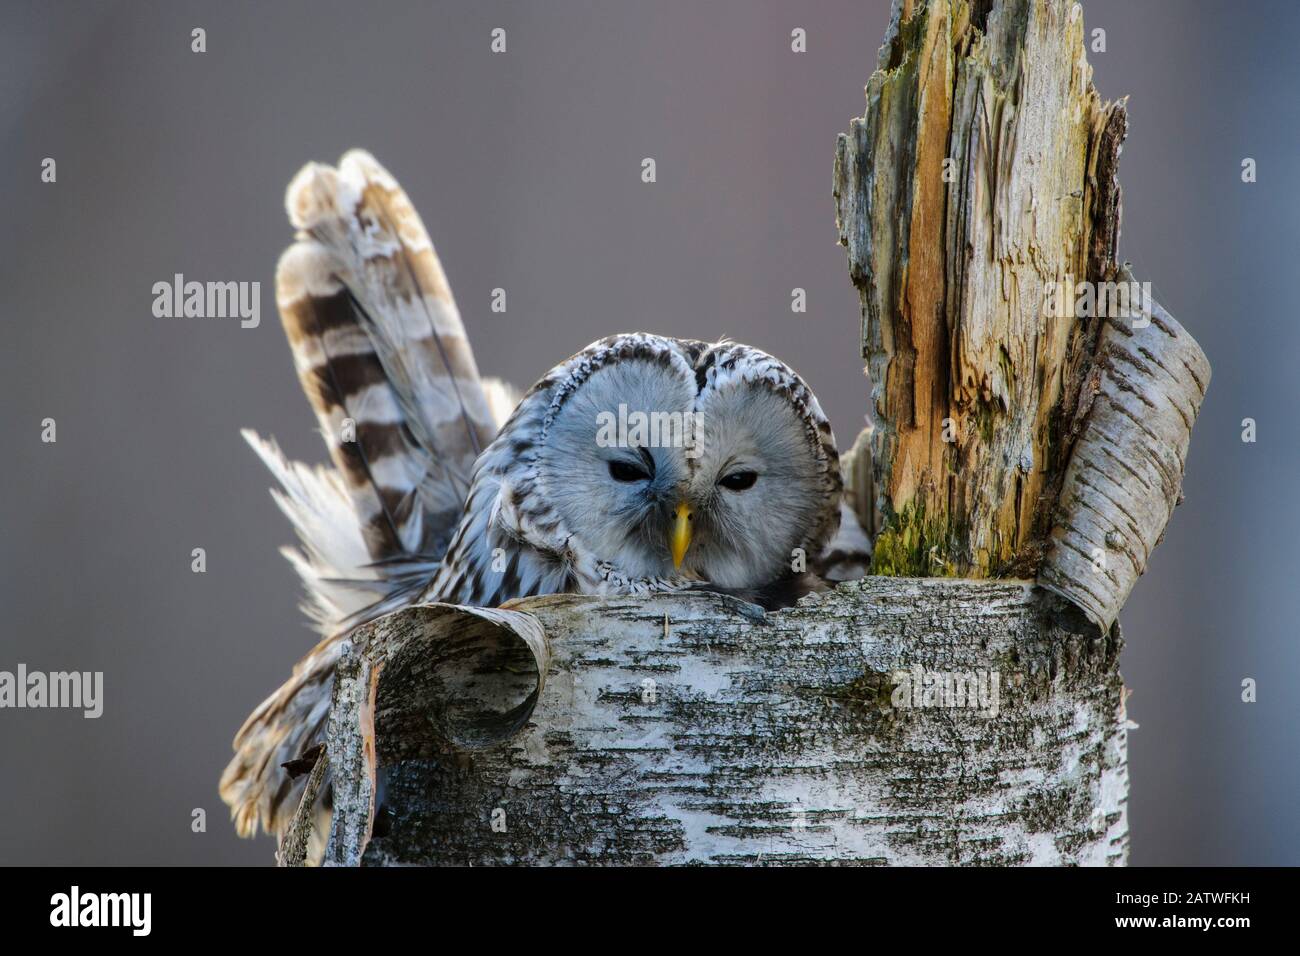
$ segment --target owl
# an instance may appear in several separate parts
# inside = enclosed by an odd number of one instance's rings
[[[243,433],[279,482],[272,495],[296,531],[302,547],[283,550],[305,583],[305,610],[323,637],[285,684],[254,711],[239,732],[219,789],[241,835],[283,832],[296,808],[300,784],[283,766],[323,739],[336,664],[351,628],[408,604],[435,601],[487,606],[530,595],[565,592],[621,594],[704,588],[732,593],[770,608],[785,606],[817,584],[804,569],[826,550],[840,523],[841,478],[834,436],[816,398],[796,373],[772,356],[742,344],[675,339],[641,332],[603,338],[556,366],[515,403],[508,387],[480,376],[444,273],[418,215],[396,181],[365,152],[350,151],[336,168],[310,163],[292,180],[287,193],[288,216],[299,233],[277,268],[277,301],[298,374],[329,448],[332,467],[287,461],[274,443]]]

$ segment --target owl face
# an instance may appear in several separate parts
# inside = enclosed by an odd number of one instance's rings
[[[639,335],[615,337],[604,361],[587,363],[570,376],[561,375],[536,459],[537,482],[573,549],[589,554],[629,579],[686,577],[732,588],[760,588],[797,568],[799,551],[813,556],[835,528],[841,484],[832,436],[813,395],[791,370],[764,353],[743,346],[703,344]]]

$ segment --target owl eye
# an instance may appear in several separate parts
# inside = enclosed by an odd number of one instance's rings
[[[650,475],[638,466],[622,460],[610,460],[609,465],[609,474],[615,480],[621,482],[634,482],[648,480]]]
[[[733,491],[740,491],[745,490],[753,486],[758,478],[755,471],[740,471],[727,475],[718,481],[718,485]]]

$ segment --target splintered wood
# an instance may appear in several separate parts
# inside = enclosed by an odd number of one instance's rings
[[[861,301],[863,351],[873,383],[875,488],[883,526],[875,543],[873,571],[890,575],[1035,576],[1041,565],[1066,467],[1085,421],[1078,414],[1098,346],[1099,320],[1044,311],[1055,289],[1113,281],[1121,197],[1114,167],[1127,124],[1123,101],[1104,105],[1092,85],[1080,7],[1060,0],[1013,0],[998,3],[900,2],[866,91],[867,110],[838,141],[834,178],[839,228]],[[1138,388],[1166,389],[1169,382],[1159,375]]]

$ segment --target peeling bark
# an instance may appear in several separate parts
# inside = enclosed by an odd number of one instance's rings
[[[328,754],[319,749],[292,821],[282,840],[277,857],[277,865],[284,867],[300,867],[306,865],[314,839],[317,820],[316,805],[329,768]]]
[[[384,835],[358,840],[370,816],[371,765],[355,777],[361,786],[336,788],[331,861],[369,864],[794,864],[1117,864],[1127,856],[1124,693],[1116,667],[1119,633],[1102,636],[1075,608],[1025,583],[869,578],[775,613],[707,591],[628,600],[556,595],[513,603],[508,613],[440,606],[405,609],[356,632],[349,679],[337,694],[329,748],[362,755],[366,707],[375,708],[375,746],[387,817]],[[905,670],[998,674],[997,716],[971,707],[912,707],[894,698]],[[353,693],[380,666],[374,705]]]
[[[324,860],[328,864],[358,865],[374,828],[379,765],[424,757],[432,748],[449,747],[465,753],[497,744],[523,726],[545,684],[550,656],[546,639],[536,619],[507,610],[421,604],[384,617],[356,630],[337,670],[326,748],[334,770],[332,826]],[[381,742],[376,735],[377,724],[385,728]]]
[[[1192,429],[1210,378],[1210,365],[1198,345],[1158,303],[1151,302],[1151,310],[1133,319],[1109,318],[1101,334],[1094,390],[1086,399],[1086,422],[1064,477],[1049,554],[1039,576],[1040,583],[1079,605],[1101,628],[1109,628],[1145,567],[1181,497],[1181,486]],[[1126,269],[1121,271],[1121,281],[1133,281]]]

